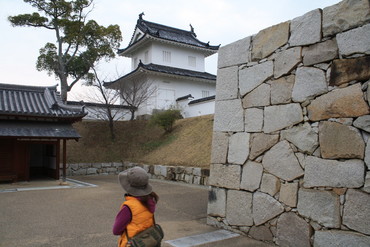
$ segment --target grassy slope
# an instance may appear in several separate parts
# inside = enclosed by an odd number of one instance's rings
[[[163,130],[154,126],[149,126],[146,121],[120,122],[116,122],[116,139],[113,143],[110,139],[107,123],[101,122],[79,122],[74,125],[82,137],[79,142],[69,141],[67,149],[68,159],[69,163],[107,162],[122,161],[129,161],[150,164],[176,165],[200,167],[209,167],[210,159],[213,122],[213,115],[177,120],[173,132],[169,134],[164,134]]]

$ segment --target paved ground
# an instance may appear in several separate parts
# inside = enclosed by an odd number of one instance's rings
[[[36,186],[42,187],[59,186],[57,181],[23,183],[18,185],[0,184],[0,192],[5,190],[10,191],[20,187],[24,188],[17,192],[6,192],[0,193],[0,247],[16,246],[21,247],[32,247],[57,246],[76,247],[87,246],[91,247],[116,246],[117,237],[112,235],[111,229],[116,214],[122,201],[123,191],[117,182],[117,176],[88,176],[84,177],[73,177],[77,180],[97,185],[97,187],[85,187],[76,183],[72,188],[41,190],[28,190]],[[219,230],[206,225],[207,187],[168,182],[156,180],[151,181],[155,191],[159,194],[160,198],[156,215],[156,221],[163,227],[165,234],[164,247],[175,246],[179,247],[196,246],[194,242],[190,245],[186,240],[193,239],[208,238],[209,234]],[[207,243],[200,246],[270,246],[266,244],[240,236],[213,243]],[[175,241],[185,237],[184,242]]]

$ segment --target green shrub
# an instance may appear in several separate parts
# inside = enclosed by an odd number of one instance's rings
[[[165,131],[167,133],[171,132],[173,130],[173,126],[176,120],[182,118],[180,111],[180,110],[171,109],[163,111],[159,112],[158,112],[152,115],[150,122],[151,124],[156,125],[162,127]]]

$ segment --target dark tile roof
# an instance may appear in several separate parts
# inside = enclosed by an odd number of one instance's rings
[[[89,102],[79,101],[67,101],[67,105],[81,106],[92,107],[102,107],[100,108],[106,107],[106,105],[101,103]],[[110,107],[110,108],[115,109],[129,109],[133,108],[131,106],[123,105],[115,105],[111,104]]]
[[[202,72],[190,70],[182,69],[179,68],[160,65],[149,63],[151,64],[144,64],[140,62],[137,68],[133,71],[114,81],[110,82],[106,82],[105,81],[104,86],[108,86],[119,81],[123,79],[127,79],[127,78],[139,73],[143,70],[150,72],[165,74],[171,76],[175,76],[193,78],[204,80],[212,81],[216,82],[216,75],[211,74],[206,72]]]
[[[187,45],[204,49],[212,51],[209,55],[215,53],[219,49],[220,45],[214,46],[204,42],[198,40],[195,33],[193,28],[189,31],[175,28],[156,23],[147,21],[140,16],[137,22],[135,30],[130,42],[129,46],[124,49],[119,49],[118,52],[119,54],[124,52],[129,49],[136,44],[148,37],[148,36],[166,41],[170,41]],[[134,41],[134,37],[136,29],[141,30],[145,35],[139,39]]]
[[[81,137],[77,132],[72,126],[72,125],[68,123],[48,122],[40,122],[18,121],[0,121],[0,137],[5,137],[9,138],[14,137],[33,138],[37,137],[38,138],[52,138],[73,139],[77,139]]]
[[[176,99],[176,101],[179,101],[191,98],[192,98],[194,97],[190,94],[183,96]]]
[[[40,119],[45,120],[63,121],[72,122],[77,121],[87,114],[84,111],[83,107],[76,107],[65,105],[62,101],[59,94],[58,95],[56,86],[46,87],[28,86],[22,85],[0,84],[0,119],[12,119],[14,118],[27,120],[31,119],[36,120]]]
[[[198,103],[208,101],[213,100],[215,99],[215,95],[207,97],[206,97],[190,101],[189,104],[189,105]]]
[[[201,79],[212,80],[216,81],[216,75],[211,74],[206,72],[202,72],[177,68],[176,67],[172,67],[154,64],[151,63],[146,65],[141,63],[139,66],[140,67],[150,71],[163,73],[168,74],[176,75],[179,76],[192,77]]]

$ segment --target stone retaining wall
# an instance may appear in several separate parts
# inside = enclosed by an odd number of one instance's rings
[[[209,176],[209,169],[193,167],[175,166],[154,165],[150,165],[127,162],[119,163],[121,162],[111,163],[87,163],[67,164],[66,176],[70,176],[93,175],[104,175],[117,174],[120,172],[135,166],[139,166],[143,168],[150,174],[150,178],[182,182],[191,184],[202,185],[207,185]],[[62,169],[59,173],[62,174]]]
[[[273,242],[282,246],[370,246],[370,119],[369,110],[370,90],[370,13],[369,0],[346,0],[327,8],[314,10],[292,20],[265,29],[254,35],[224,46],[219,49],[213,140],[208,211],[208,224],[246,234],[255,239]]]

